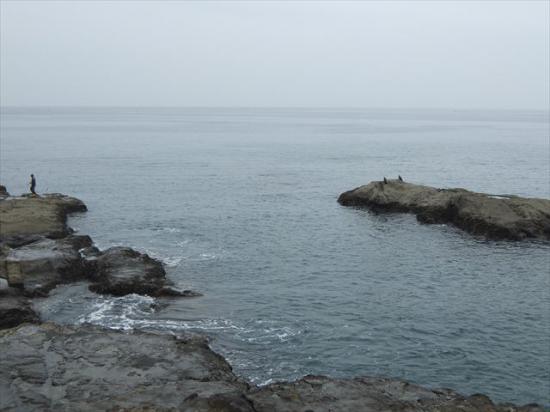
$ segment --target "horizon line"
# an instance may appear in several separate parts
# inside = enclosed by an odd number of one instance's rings
[[[453,111],[505,111],[546,112],[550,115],[550,107],[540,108],[501,108],[479,107],[417,107],[395,106],[294,106],[287,106],[275,105],[271,106],[221,105],[217,106],[211,105],[0,105],[0,110],[9,109],[98,109],[102,108],[119,109],[260,109],[277,109],[318,110],[328,110],[332,109],[341,110],[430,110]]]

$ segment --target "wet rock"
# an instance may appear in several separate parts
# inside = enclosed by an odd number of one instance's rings
[[[307,376],[295,382],[276,383],[249,391],[247,396],[253,404],[256,411],[283,411],[294,412],[313,411],[318,412],[341,411],[441,411],[472,412],[476,411],[497,412],[510,412],[509,406],[503,405],[495,405],[488,397],[476,395],[469,397],[465,397],[451,390],[432,390],[400,380],[366,377],[346,380],[334,379],[322,376]],[[522,407],[514,407],[514,411],[543,411],[542,407],[535,405]]]
[[[80,249],[79,251],[81,255],[82,256],[87,259],[92,259],[96,258],[100,256],[101,252],[97,247],[93,246],[88,246],[90,247],[85,247]]]
[[[38,235],[53,238],[61,238],[73,232],[66,224],[68,213],[87,211],[86,207],[83,202],[78,199],[58,194],[48,194],[42,196],[20,197],[8,197],[0,202],[0,241],[8,241],[14,237],[23,238],[27,236]]]
[[[196,336],[176,338],[170,336],[139,332],[127,333],[85,325],[77,327],[65,327],[46,323],[41,325],[26,325],[0,332],[0,410],[30,410],[53,411],[63,410],[86,411],[123,410],[216,410],[185,408],[195,398],[210,399],[211,405],[231,404],[232,395],[224,399],[224,394],[235,394],[244,393],[249,386],[235,376],[227,362],[209,349],[205,339]]]
[[[15,248],[29,244],[35,242],[44,238],[45,237],[40,235],[34,234],[28,235],[17,235],[11,236],[0,241],[0,246],[6,246],[10,248]]]
[[[492,239],[520,240],[529,238],[550,240],[550,200],[512,196],[498,196],[472,192],[462,189],[440,189],[403,182],[399,180],[388,180],[387,183],[379,182],[372,182],[366,185],[341,194],[338,200],[343,206],[363,206],[375,211],[384,212],[408,212],[415,213],[418,220],[424,223],[450,223],[470,233]]]
[[[158,296],[164,293],[169,294],[168,284],[162,263],[146,255],[126,247],[113,247],[103,252],[95,258],[95,273],[92,278],[93,283],[90,287],[90,290],[97,293],[121,296],[133,293],[152,296]]]
[[[33,323],[39,321],[39,317],[32,308],[29,300],[24,296],[20,290],[9,287],[0,286],[0,329],[12,328],[23,323]]]
[[[4,199],[5,198],[10,196],[10,195],[5,186],[1,185],[0,186],[0,200]]]
[[[158,297],[197,297],[204,296],[200,293],[192,290],[182,290],[172,287],[165,286],[156,291],[153,296]]]
[[[45,296],[52,289],[59,284],[75,281],[88,276],[88,268],[85,261],[79,253],[80,249],[91,246],[91,239],[87,236],[76,236],[72,235],[62,239],[56,239],[42,238],[34,242],[16,248],[5,250],[0,258],[0,265],[3,275],[7,280],[10,286],[16,286],[22,289],[25,296]]]
[[[161,410],[271,412],[303,411],[435,411],[538,412],[544,409],[536,404],[519,407],[510,404],[496,405],[485,395],[463,396],[449,389],[432,390],[400,380],[379,378],[336,379],[320,376],[307,376],[297,381],[276,383],[263,387],[253,387],[234,375],[229,364],[220,356],[209,349],[206,338],[195,335],[186,335],[179,337],[136,331],[129,333],[87,325],[72,327],[45,323],[40,325],[25,325],[0,332],[0,410]]]
[[[195,393],[184,400],[181,408],[186,411],[201,412],[257,412],[250,400],[242,393],[237,392],[235,393],[216,394],[209,397],[202,397]]]
[[[133,293],[155,296],[180,297],[201,296],[196,292],[172,288],[161,263],[129,248],[113,248],[101,253],[93,244],[89,236],[71,236],[72,230],[65,224],[69,213],[87,211],[83,201],[60,194],[48,194],[41,196],[28,194],[21,197],[8,197],[0,203],[0,278],[6,278],[10,285],[22,288],[27,296],[44,296],[57,284],[78,280],[86,276],[93,282],[89,289],[95,292],[120,296]]]

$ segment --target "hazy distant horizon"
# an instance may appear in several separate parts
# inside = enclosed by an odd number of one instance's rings
[[[45,1],[0,1],[0,106],[119,107],[224,107],[423,108],[499,110],[549,110],[550,106],[550,27],[550,3],[546,1],[344,2],[319,1],[275,2],[212,1],[166,2],[131,1],[73,2]]]
[[[221,109],[219,110],[228,109],[242,110],[251,109],[285,109],[308,110],[312,109],[325,110],[366,110],[397,111],[401,110],[414,111],[484,111],[509,112],[536,112],[547,113],[550,118],[550,112],[548,108],[502,108],[480,107],[385,107],[363,106],[272,106],[265,105],[249,106],[218,106],[164,105],[151,106],[143,105],[110,105],[102,104],[100,105],[0,105],[0,110],[11,109],[97,109],[101,108],[112,109]]]

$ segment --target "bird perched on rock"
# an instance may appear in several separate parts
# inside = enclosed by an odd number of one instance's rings
[[[383,179],[384,184],[387,184],[388,182],[385,176]]]
[[[399,174],[398,176],[398,180],[401,182],[403,182],[403,180],[401,176]]]

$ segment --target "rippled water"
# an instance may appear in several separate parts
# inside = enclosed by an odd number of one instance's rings
[[[38,303],[46,319],[71,323],[91,322],[113,327],[163,330],[175,334],[184,329],[203,331],[212,336],[212,346],[231,362],[236,372],[260,384],[316,372],[333,376],[380,375],[400,377],[433,387],[447,386],[465,393],[484,392],[499,401],[550,403],[550,244],[537,242],[487,242],[443,225],[420,225],[413,216],[400,214],[376,215],[364,210],[340,207],[335,200],[340,192],[385,176],[402,175],[406,180],[442,187],[461,187],[497,194],[549,197],[549,118],[544,112],[475,112],[400,110],[166,109],[3,109],[1,118],[0,161],[1,182],[13,193],[23,192],[30,172],[37,174],[39,191],[62,192],[84,199],[90,212],[71,219],[71,225],[92,236],[99,246],[129,245],[165,261],[170,278],[180,286],[204,292],[204,297],[179,300],[159,300],[133,295],[120,298],[101,297],[88,292],[84,284],[58,288],[50,300]]]

